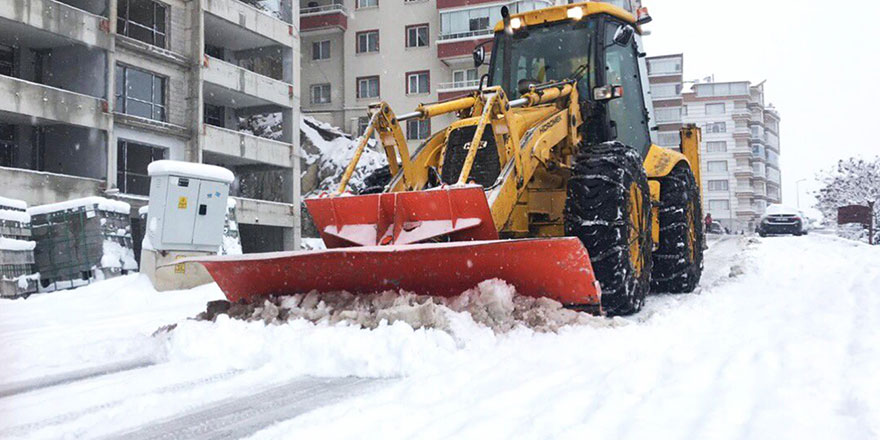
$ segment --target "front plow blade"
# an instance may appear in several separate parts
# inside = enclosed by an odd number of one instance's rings
[[[599,306],[600,290],[592,269],[587,251],[578,238],[553,238],[546,239],[505,240],[343,248],[320,251],[302,251],[200,258],[183,260],[203,264],[231,302],[250,301],[262,296],[317,292],[334,292],[345,291],[356,294],[366,294],[398,289],[419,294],[448,297],[457,295],[485,280],[496,278],[504,280],[514,286],[519,294],[535,297],[548,297],[567,305]]]

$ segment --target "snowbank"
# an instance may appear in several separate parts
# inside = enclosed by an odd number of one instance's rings
[[[31,251],[35,248],[36,242],[32,241],[29,241],[13,239],[0,236],[0,250],[21,251]]]
[[[82,207],[91,207],[97,205],[99,210],[114,212],[127,215],[130,213],[130,205],[124,202],[95,196],[71,200],[50,204],[41,205],[33,207],[27,209],[27,213],[32,216],[67,210],[76,209]]]
[[[214,283],[187,291],[156,292],[145,275],[132,274],[97,282],[72,290],[33,295],[25,300],[0,299],[0,356],[3,360],[0,388],[6,384],[56,375],[134,358],[157,359],[162,353],[161,341],[151,336],[159,327],[194,315],[204,308],[205,302],[222,298],[222,294]],[[0,413],[7,414],[0,403]]]
[[[113,268],[128,270],[137,270],[138,266],[134,257],[134,253],[132,249],[123,246],[118,243],[111,240],[105,240],[102,244],[102,250],[101,267],[106,269]],[[101,272],[96,270],[96,273]]]
[[[5,207],[22,210],[27,210],[27,203],[21,200],[8,198],[0,196],[0,206]]]
[[[330,125],[304,115],[300,128],[310,144],[314,145],[316,151],[311,151],[307,148],[303,148],[303,153],[306,158],[306,165],[317,164],[319,168],[319,181],[316,188],[317,192],[329,190],[335,190],[344,171],[355,154],[360,138],[353,139]],[[387,160],[384,153],[377,151],[375,140],[370,140],[368,146],[364,149],[356,169],[349,182],[349,187],[359,191],[363,186],[363,179],[375,170],[387,165]]]
[[[0,220],[13,221],[23,223],[28,225],[31,221],[30,215],[26,212],[9,210],[7,209],[0,209]]]

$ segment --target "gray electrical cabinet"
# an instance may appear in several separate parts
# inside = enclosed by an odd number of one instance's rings
[[[217,252],[222,242],[224,223],[227,207],[229,188],[234,179],[232,172],[224,168],[210,165],[166,160],[152,162],[147,170],[151,179],[146,234],[150,247],[155,250],[196,251]]]

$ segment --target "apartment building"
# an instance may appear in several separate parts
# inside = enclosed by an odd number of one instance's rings
[[[669,148],[678,148],[680,144],[680,130],[682,126],[683,91],[683,54],[666,55],[646,58],[651,100],[653,104],[652,126],[656,126],[656,130],[652,131],[652,140],[657,145]]]
[[[768,204],[781,203],[779,153],[779,115],[772,105],[764,105],[764,82],[752,86],[748,81],[695,83],[690,91],[683,93],[682,120],[685,124],[693,123],[701,127],[703,135],[702,156],[701,160],[704,202],[704,212],[710,213],[714,219],[733,231],[753,231],[760,217]]]
[[[304,98],[302,112],[356,134],[362,133],[368,121],[366,109],[369,103],[385,99],[397,113],[409,112],[420,104],[453,98],[477,90],[481,76],[487,73],[488,66],[473,67],[472,52],[476,45],[491,41],[495,24],[501,20],[501,8],[506,5],[513,14],[568,2],[561,0],[523,0],[517,1],[471,0],[300,0],[300,31],[302,36],[303,76],[301,93]],[[414,146],[426,139],[435,128],[430,121],[410,120],[403,129]],[[640,2],[631,0],[616,0],[609,2],[633,11],[640,6]],[[444,126],[452,120],[435,117],[434,124]],[[486,44],[487,51],[491,52],[491,44]]]
[[[244,251],[297,249],[299,241],[299,62],[298,7],[289,0],[275,1],[276,10],[256,9],[256,0],[15,0],[0,3],[0,194],[35,205],[94,195],[121,199],[136,208],[146,204],[149,187],[147,164],[161,158],[215,164],[231,169],[237,176],[232,195],[236,197]],[[253,130],[261,121],[272,121],[273,130]]]

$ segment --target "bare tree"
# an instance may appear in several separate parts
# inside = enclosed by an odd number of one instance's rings
[[[880,214],[880,156],[870,160],[853,158],[839,161],[836,167],[819,173],[816,178],[822,183],[823,187],[814,193],[817,200],[816,208],[822,212],[828,222],[833,222],[837,217],[837,208],[848,205],[866,205],[870,202],[874,202],[874,213],[875,223]],[[855,230],[844,229],[850,232],[846,235],[851,236]],[[867,236],[867,234],[859,229],[859,235]]]

